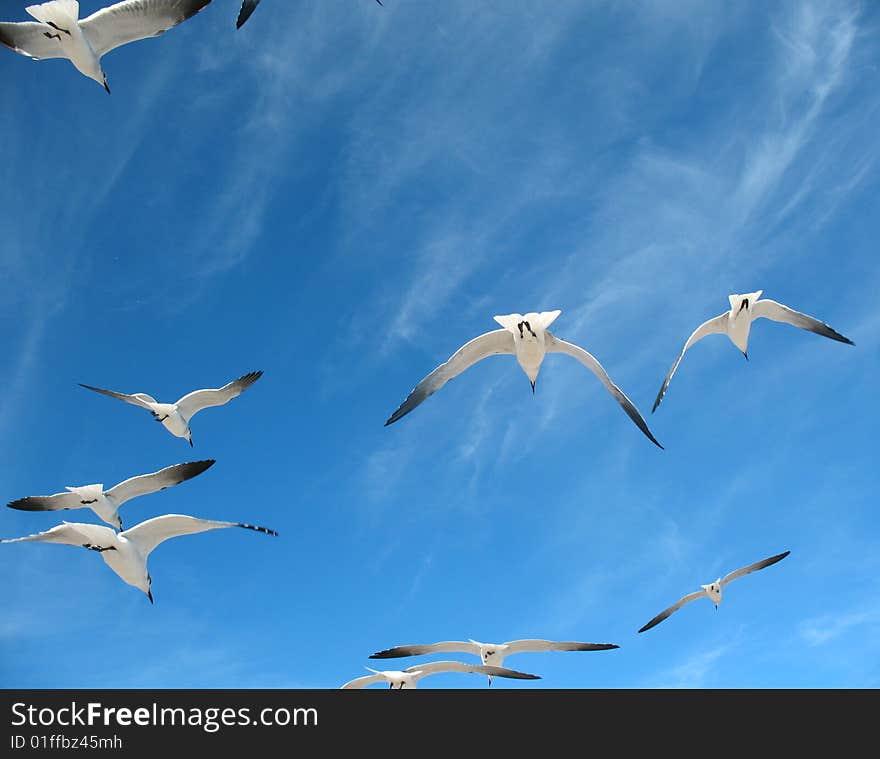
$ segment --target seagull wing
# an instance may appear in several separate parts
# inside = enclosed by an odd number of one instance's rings
[[[805,314],[801,313],[770,299],[758,299],[752,309],[752,319],[767,318],[774,321],[787,323],[843,343],[854,345],[853,341],[837,332],[827,324]]]
[[[467,343],[452,355],[447,361],[436,368],[419,383],[400,406],[385,423],[386,426],[400,419],[415,408],[431,395],[451,380],[479,361],[491,355],[506,354],[515,354],[514,336],[505,329],[499,329],[481,335]]]
[[[480,647],[476,644],[464,641],[446,641],[425,645],[414,645],[400,646],[380,651],[371,655],[369,658],[376,659],[396,658],[443,652],[461,652],[472,653],[476,655],[480,655]]]
[[[81,523],[69,523],[65,522],[46,531],[18,538],[1,540],[0,543],[29,542],[44,542],[79,546],[90,545],[102,547],[110,547],[115,545],[116,533],[108,527],[100,525]]]
[[[64,510],[82,508],[87,504],[81,504],[81,496],[72,492],[65,492],[47,496],[32,496],[19,499],[8,503],[8,507],[20,510],[31,511],[45,511]]]
[[[789,555],[790,551],[786,551],[782,553],[762,560],[743,568],[730,573],[721,579],[721,584],[722,588],[731,582],[747,574],[767,567],[780,561]]]
[[[457,672],[474,673],[516,679],[540,679],[539,676],[501,667],[467,663],[455,661],[440,661],[427,663],[410,667],[403,671],[410,673],[417,672],[422,676],[438,673],[451,672]]]
[[[641,633],[657,625],[683,606],[690,602],[706,595],[704,591],[700,590],[687,595],[680,600],[675,604],[666,609],[652,619],[637,632]]]
[[[204,8],[212,0],[126,0],[101,9],[79,22],[80,27],[94,51],[99,58],[108,52],[124,44],[159,35],[194,15]]]
[[[177,401],[176,405],[179,412],[187,421],[196,413],[205,408],[223,405],[239,395],[262,376],[263,371],[255,371],[247,374],[233,381],[218,389],[206,389],[194,391],[184,396]]]
[[[704,337],[710,334],[727,332],[728,313],[726,312],[718,316],[708,320],[699,326],[691,335],[685,344],[666,376],[655,401],[652,410],[652,414],[660,404],[667,390],[673,376],[684,354],[688,349],[692,345]]]
[[[272,535],[278,534],[269,528],[240,523],[208,520],[183,515],[169,514],[149,519],[119,534],[136,544],[140,549],[145,558],[160,544],[166,540],[179,536],[223,528],[238,527],[257,531]]]
[[[18,53],[39,60],[67,57],[59,41],[46,25],[35,22],[1,22],[0,27],[0,43]]]
[[[380,673],[360,677],[344,683],[340,689],[361,689],[373,684],[386,681],[386,678]]]
[[[600,363],[588,352],[578,346],[555,337],[549,332],[545,332],[545,348],[547,352],[562,353],[573,357],[596,375],[621,406],[626,413],[645,435],[658,447],[663,447],[654,437],[641,414],[635,406],[616,384],[614,384]]]
[[[527,652],[568,651],[588,651],[607,650],[619,648],[617,644],[572,642],[566,641],[554,641],[538,639],[523,639],[508,642],[503,645],[506,647],[505,656],[516,653]]]
[[[259,4],[260,0],[243,0],[236,24],[236,28],[240,28],[249,18]]]
[[[126,402],[135,405],[151,410],[149,404],[158,402],[151,396],[144,393],[126,394],[114,391],[99,388],[79,383],[82,387]]]
[[[159,491],[194,477],[203,472],[215,463],[215,459],[177,464],[164,468],[156,472],[130,478],[118,484],[106,492],[105,496],[111,500],[117,508],[130,499],[143,495]]]

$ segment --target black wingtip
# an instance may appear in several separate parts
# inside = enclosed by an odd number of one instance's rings
[[[154,604],[154,600],[151,591],[148,591],[147,594],[151,604]]]
[[[278,532],[269,528],[260,526],[253,525],[242,523],[237,523],[239,527],[263,533],[274,536],[278,537]]]

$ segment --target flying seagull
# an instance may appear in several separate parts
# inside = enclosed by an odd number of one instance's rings
[[[767,567],[780,561],[790,554],[790,550],[785,552],[762,560],[743,568],[737,570],[709,584],[701,585],[702,589],[686,595],[675,604],[666,609],[648,622],[637,632],[641,633],[657,625],[687,603],[702,597],[708,597],[715,605],[716,610],[722,599],[722,589],[731,582],[747,574]]]
[[[468,641],[447,641],[424,645],[415,645],[399,646],[372,654],[369,659],[386,659],[444,652],[466,652],[479,656],[484,665],[501,667],[506,657],[517,653],[530,652],[563,651],[600,651],[620,648],[617,644],[601,643],[589,643],[566,641],[554,641],[538,639],[525,639],[510,641],[501,644],[483,643],[471,639]],[[492,677],[489,673],[489,684],[491,687]]]
[[[479,361],[491,355],[505,354],[514,355],[529,380],[534,394],[536,380],[546,353],[562,353],[573,357],[596,375],[642,432],[659,447],[663,448],[652,434],[638,409],[611,379],[598,361],[589,353],[578,346],[557,338],[547,329],[560,314],[560,309],[551,312],[499,315],[493,317],[503,328],[485,333],[468,342],[422,380],[384,424],[389,425],[403,417],[451,380]]]
[[[236,24],[236,28],[240,29],[242,25],[246,22],[259,4],[261,0],[243,0]],[[378,4],[382,5],[381,0],[375,0]]]
[[[184,515],[170,514],[149,519],[120,533],[102,525],[63,522],[47,531],[15,539],[0,540],[0,544],[30,541],[56,543],[81,547],[99,552],[106,564],[125,582],[143,591],[153,603],[151,588],[152,580],[147,568],[147,557],[161,543],[170,538],[222,528],[239,527],[277,536],[277,532],[268,528],[233,522],[206,520]]]
[[[191,417],[202,409],[226,404],[249,387],[262,376],[262,370],[247,374],[218,389],[205,389],[193,391],[173,403],[160,403],[151,396],[144,393],[126,394],[79,383],[82,387],[148,409],[156,421],[160,422],[174,436],[187,439],[191,446],[193,445],[190,424]]]
[[[96,484],[76,487],[66,486],[68,492],[45,496],[29,496],[6,504],[11,508],[30,511],[48,511],[90,508],[105,522],[120,531],[124,530],[118,510],[123,504],[136,497],[159,491],[199,475],[215,463],[214,459],[177,464],[153,473],[132,477],[105,491],[102,484]]]
[[[81,73],[97,82],[110,92],[100,60],[105,54],[122,45],[161,34],[202,10],[212,0],[126,0],[103,8],[83,19],[79,20],[79,2],[75,0],[51,0],[40,4],[28,6],[25,10],[36,22],[0,22],[0,43],[16,52],[36,60],[55,58],[68,58]]]
[[[401,671],[379,671],[366,667],[373,674],[354,679],[342,685],[340,689],[360,689],[376,683],[388,682],[390,689],[415,689],[419,680],[428,675],[447,672],[460,672],[481,674],[516,679],[540,679],[539,676],[499,667],[464,663],[455,661],[438,661],[411,667]]]
[[[733,343],[744,355],[748,360],[748,342],[752,321],[763,317],[774,321],[787,323],[846,344],[854,345],[853,341],[842,335],[826,324],[812,317],[794,310],[773,300],[760,298],[763,290],[750,293],[729,295],[730,310],[701,324],[688,339],[669,371],[662,385],[652,408],[652,414],[661,403],[673,376],[685,352],[695,343],[710,334],[726,334]]]

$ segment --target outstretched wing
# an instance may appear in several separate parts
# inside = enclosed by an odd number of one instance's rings
[[[437,367],[418,384],[400,406],[385,423],[386,426],[400,419],[415,408],[431,395],[451,380],[479,361],[491,355],[506,354],[515,354],[514,336],[505,329],[499,329],[481,335],[465,344],[444,363]]]
[[[508,642],[504,644],[506,648],[505,655],[524,652],[569,651],[588,651],[607,650],[619,648],[617,644],[600,643],[590,643],[546,640],[538,639],[522,639]]]
[[[457,672],[474,673],[516,679],[540,679],[539,676],[501,667],[477,664],[471,664],[455,661],[441,661],[437,662],[431,662],[407,668],[405,672],[411,673],[418,672],[422,676],[438,673],[451,672]]]
[[[771,299],[760,299],[753,304],[752,313],[753,319],[766,318],[779,322],[787,323],[843,343],[854,345],[853,341],[837,332],[827,324],[807,315],[792,309]]]
[[[8,503],[8,507],[15,509],[29,511],[45,511],[64,510],[82,508],[87,505],[81,503],[82,497],[75,493],[71,492],[66,492],[47,496],[32,496],[19,499]]]
[[[135,405],[151,410],[149,404],[158,402],[151,396],[144,393],[126,394],[114,391],[104,389],[79,383],[82,387],[126,402]]]
[[[340,689],[359,689],[364,688],[375,683],[386,681],[386,679],[379,673],[371,675],[365,676],[354,679],[343,684]]]
[[[721,586],[723,587],[734,580],[752,572],[765,568],[780,561],[789,555],[790,551],[786,551],[782,553],[762,560],[743,568],[733,571],[721,579]]]
[[[199,475],[215,463],[215,460],[204,460],[173,465],[153,473],[130,478],[118,484],[106,492],[105,496],[115,504],[117,508],[130,499],[143,495],[159,491]]]
[[[652,414],[660,404],[667,390],[673,376],[684,354],[688,349],[692,345],[704,337],[710,334],[727,332],[728,313],[726,312],[718,316],[708,320],[702,324],[692,333],[674,362],[663,382],[652,409]]]
[[[212,0],[124,0],[100,10],[80,21],[80,27],[98,57],[124,44],[159,35],[194,15],[204,8]]]
[[[206,389],[194,391],[184,396],[177,401],[176,405],[179,412],[187,421],[196,413],[205,408],[217,406],[225,404],[248,388],[262,376],[263,371],[255,371],[247,374],[233,381],[218,389]]]
[[[680,600],[675,604],[669,607],[652,619],[637,632],[641,633],[657,625],[683,606],[690,602],[706,595],[704,591],[700,590],[687,595]]]
[[[65,522],[46,531],[18,538],[1,540],[0,543],[31,542],[44,542],[62,544],[74,546],[86,546],[109,547],[114,546],[116,533],[108,527],[91,524]]]
[[[30,22],[0,22],[0,44],[20,54],[39,60],[66,57],[56,33],[52,32],[45,24]]]
[[[164,541],[175,537],[217,529],[239,527],[277,536],[277,532],[268,528],[241,523],[207,520],[184,515],[168,514],[147,520],[127,530],[123,531],[120,535],[130,540],[138,546],[145,557]]]
[[[576,345],[557,338],[548,331],[545,334],[545,348],[547,352],[562,353],[573,357],[596,375],[632,420],[647,437],[658,447],[663,448],[650,431],[644,419],[636,407],[617,385],[613,383],[608,374],[597,360],[590,353]]]
[[[476,644],[464,641],[446,641],[431,644],[399,646],[374,653],[368,658],[377,659],[396,658],[443,652],[464,652],[480,655],[480,647]]]
[[[256,8],[260,1],[261,0],[243,0],[236,23],[236,29],[240,28],[248,19]]]

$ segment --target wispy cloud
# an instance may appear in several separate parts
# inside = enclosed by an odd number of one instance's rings
[[[880,612],[876,609],[866,609],[836,614],[828,614],[810,618],[801,622],[798,628],[801,637],[809,646],[820,646],[836,640],[850,632],[855,628],[865,626],[872,628],[874,637],[880,632]]]
[[[723,644],[717,647],[691,655],[682,662],[652,677],[644,687],[659,688],[687,688],[691,689],[707,687],[711,682],[713,671],[720,660],[735,649],[735,644]]]

